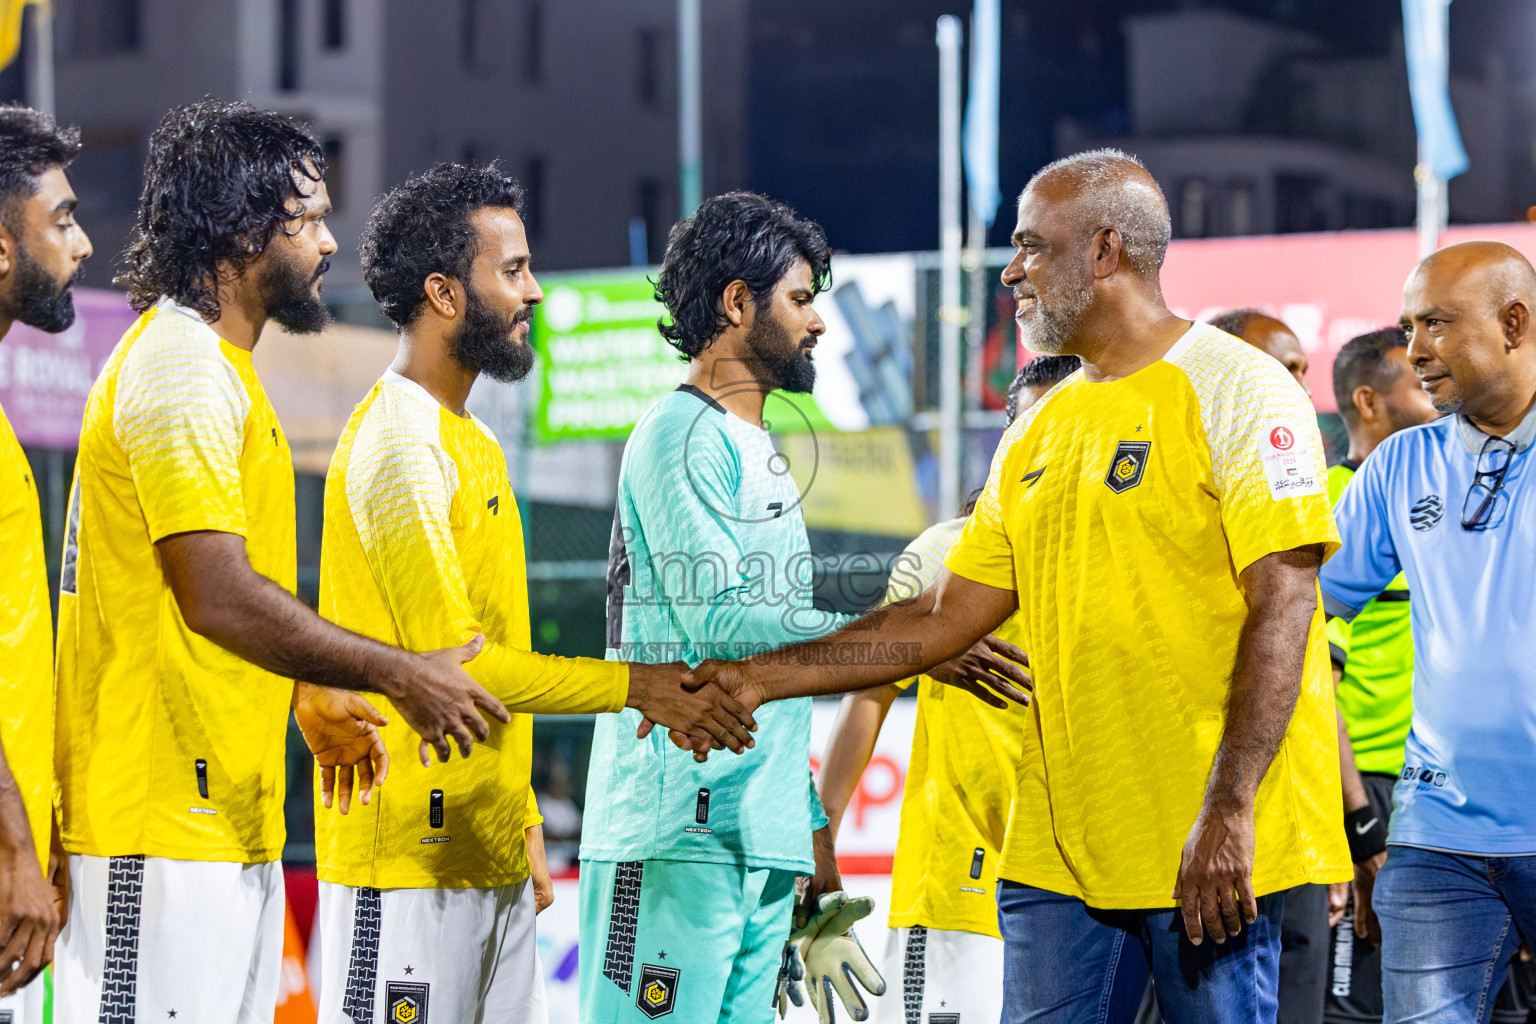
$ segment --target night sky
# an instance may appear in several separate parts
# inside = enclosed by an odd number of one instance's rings
[[[752,0],[749,159],[750,186],[782,199],[823,223],[834,247],[853,253],[935,248],[938,234],[936,17],[948,12],[968,17],[972,4],[963,0]],[[1032,172],[1053,158],[1053,124],[1068,115],[1109,134],[1128,131],[1122,20],[1128,14],[1201,6],[1237,11],[1313,32],[1337,55],[1385,54],[1401,22],[1400,0],[1231,0],[1201,4],[1142,0],[1003,0],[1000,150],[1001,191],[1016,194]],[[1520,0],[1455,0],[1451,7],[1453,72],[1480,74],[1491,55],[1499,55],[1517,85],[1536,77],[1536,5]],[[990,244],[1004,245],[1012,225],[1004,211],[989,236]]]

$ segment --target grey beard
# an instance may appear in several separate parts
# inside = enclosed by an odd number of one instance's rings
[[[1037,296],[1034,317],[1021,325],[1020,338],[1024,345],[1033,351],[1050,355],[1061,355],[1080,325],[1093,301],[1092,286],[1074,290],[1061,296],[1058,305],[1054,303],[1049,307]]]

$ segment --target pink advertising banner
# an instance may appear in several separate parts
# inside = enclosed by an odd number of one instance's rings
[[[71,328],[55,336],[17,323],[0,343],[0,403],[22,444],[29,447],[69,449],[76,448],[89,389],[118,341],[136,317],[122,294],[111,290],[75,288],[76,321]]]
[[[1338,349],[1353,336],[1398,322],[1403,284],[1417,262],[1417,241],[1414,231],[1399,230],[1176,241],[1171,246],[1160,278],[1167,304],[1183,317],[1206,320],[1235,307],[1257,307],[1285,321],[1299,338],[1309,358],[1308,381],[1316,408],[1323,412],[1336,411],[1331,382],[1331,368]],[[1521,223],[1450,228],[1441,244],[1483,239],[1506,242],[1536,261],[1536,225]]]

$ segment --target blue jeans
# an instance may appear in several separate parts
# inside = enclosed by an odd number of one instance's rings
[[[1381,965],[1386,1023],[1480,1024],[1487,1021],[1520,941],[1536,941],[1536,856],[1482,858],[1393,845],[1375,883],[1373,904],[1382,928]]]
[[[1132,1024],[1150,975],[1153,979],[1163,1018],[1170,1024],[1274,1024],[1277,1010],[1277,981],[1284,893],[1272,894],[1258,899],[1259,918],[1224,943],[1189,943],[1179,910],[1107,911],[1090,908],[1079,899],[1011,882],[1001,882],[998,891],[1000,929],[1005,943],[1003,1024]]]

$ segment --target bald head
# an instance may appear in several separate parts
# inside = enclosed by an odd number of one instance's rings
[[[1486,429],[1499,426],[1501,415],[1519,416],[1529,406],[1536,388],[1536,339],[1532,332],[1532,316],[1536,309],[1536,271],[1519,251],[1501,242],[1481,241],[1452,245],[1423,259],[1406,282],[1400,324],[1409,336],[1408,358],[1439,412],[1461,412]]]
[[[1111,226],[1121,235],[1122,253],[1131,270],[1141,278],[1155,281],[1165,256],[1172,228],[1166,201],[1156,181],[1137,158],[1116,149],[1099,149],[1069,156],[1049,164],[1034,175],[1024,191],[1024,197],[1034,192],[1066,206],[1076,227],[1086,235]]]

